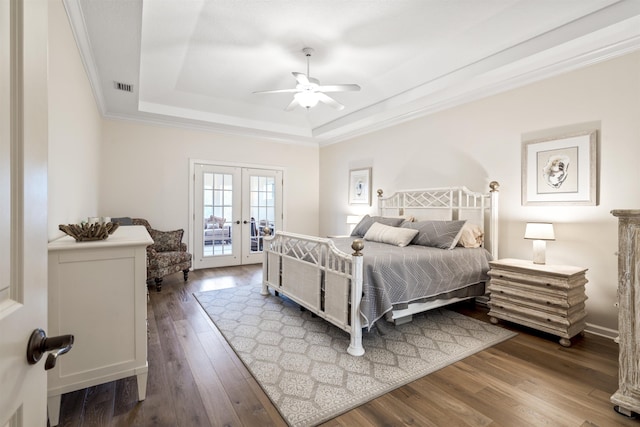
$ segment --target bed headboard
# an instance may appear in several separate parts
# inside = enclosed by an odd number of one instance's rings
[[[480,226],[484,234],[484,246],[492,255],[494,259],[498,259],[498,209],[499,183],[493,180],[489,185],[490,189],[489,193],[481,193],[473,192],[464,187],[452,187],[406,190],[398,191],[389,197],[383,197],[383,191],[378,189],[378,204],[379,214],[383,216],[393,216],[398,215],[413,216],[418,220],[461,220],[465,219]]]

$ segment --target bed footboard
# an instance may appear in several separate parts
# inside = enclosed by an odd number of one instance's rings
[[[273,236],[264,238],[264,253],[262,295],[269,295],[269,288],[281,293],[316,315],[330,322],[350,334],[350,344],[347,350],[350,355],[359,356],[364,354],[362,343],[362,325],[359,306],[362,298],[363,264],[362,250],[364,246],[362,240],[356,239],[352,245],[354,253],[350,255],[338,250],[330,239],[277,231]]]

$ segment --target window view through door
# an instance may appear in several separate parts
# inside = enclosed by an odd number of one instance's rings
[[[267,227],[271,233],[281,227],[282,211],[281,205],[282,183],[282,171],[266,169],[258,169],[200,164],[195,164],[194,207],[194,269],[205,268],[262,262],[262,253]]]
[[[232,254],[232,237],[233,201],[233,174],[223,173],[203,172],[203,207],[202,205],[204,234],[203,241],[203,252],[205,256]]]
[[[265,235],[273,233],[275,228],[275,176],[270,176],[249,175],[249,181],[250,203],[250,230],[251,234],[250,245],[250,252],[259,252],[263,250],[263,239]]]

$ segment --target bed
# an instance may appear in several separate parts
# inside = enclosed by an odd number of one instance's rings
[[[363,356],[362,335],[363,328],[369,329],[382,319],[399,323],[410,322],[412,315],[463,300],[484,296],[489,260],[498,258],[498,183],[493,181],[488,193],[473,192],[464,187],[435,188],[399,191],[388,197],[384,197],[382,190],[378,190],[378,216],[365,216],[353,232],[366,228],[363,239],[361,235],[332,238],[323,238],[280,231],[265,237],[262,294],[270,296],[269,289],[282,294],[316,315],[330,322],[350,334],[349,355]],[[443,249],[449,242],[433,247],[415,243],[430,236],[427,227],[451,227],[452,233],[459,224],[470,225],[483,237],[478,240],[479,247],[459,247]],[[395,234],[402,234],[403,243],[410,241],[414,244],[398,247]],[[413,238],[406,237],[407,229],[418,229]]]

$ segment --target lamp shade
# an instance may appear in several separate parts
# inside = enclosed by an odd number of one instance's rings
[[[540,240],[555,240],[554,229],[552,223],[531,222],[526,224],[525,236],[524,237],[525,239]]]

